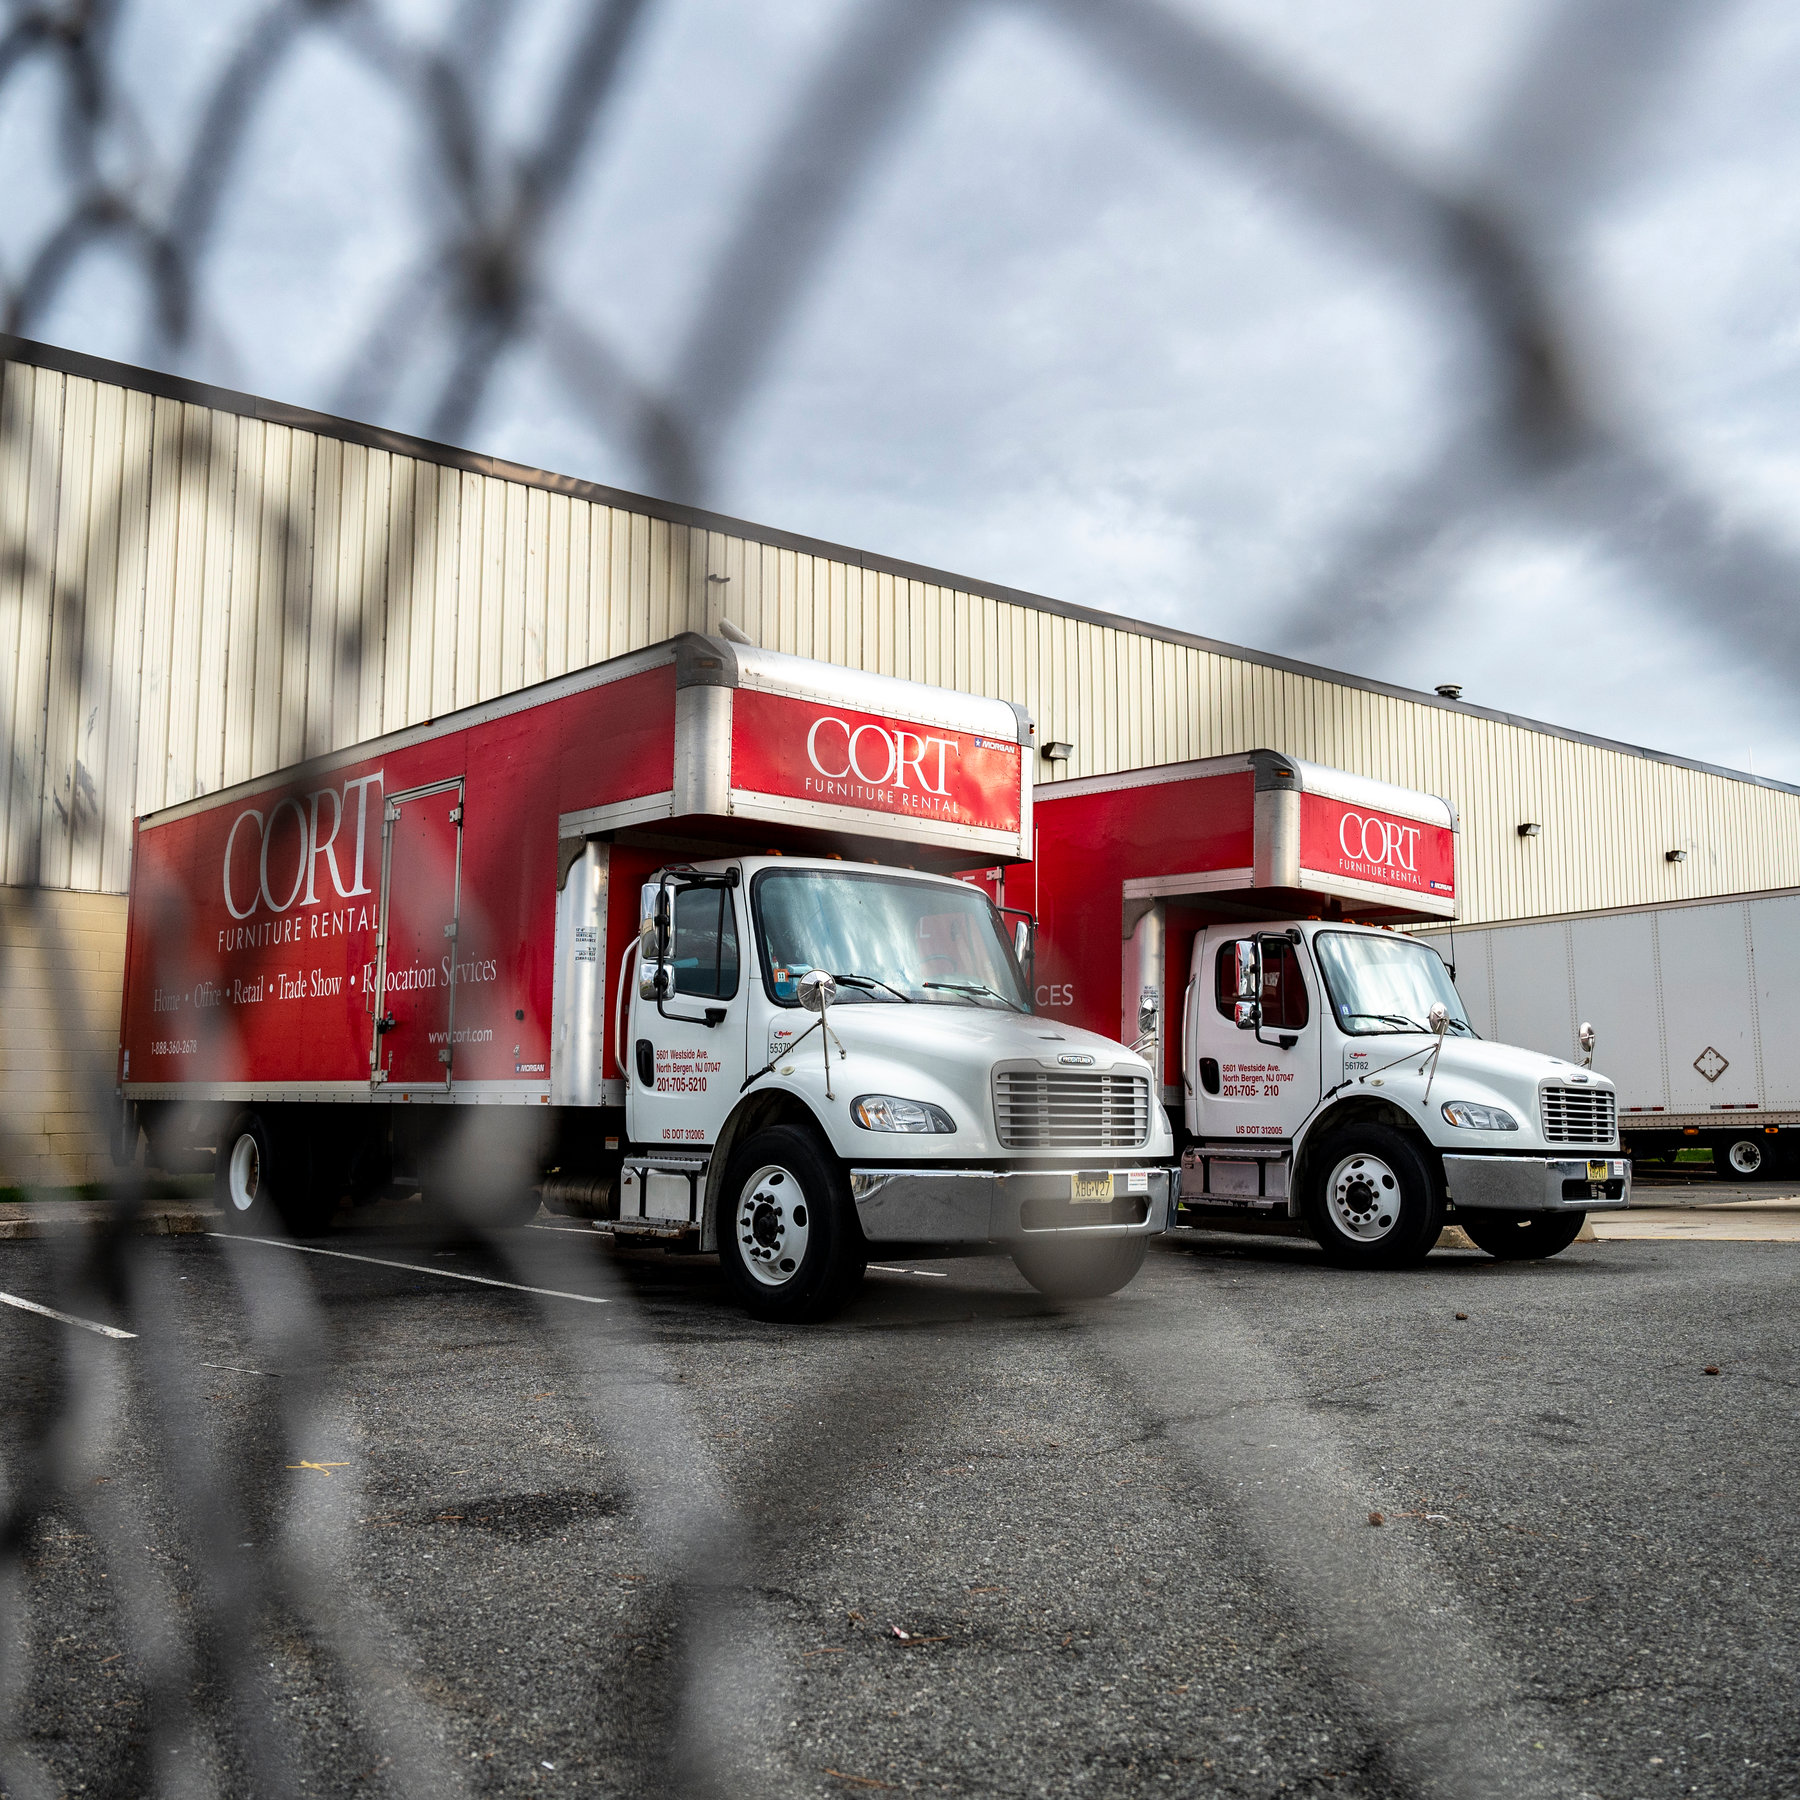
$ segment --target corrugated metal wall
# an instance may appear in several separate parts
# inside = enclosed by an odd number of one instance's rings
[[[1463,917],[1478,922],[1800,884],[1800,794],[1586,743],[1463,709],[1298,672],[1123,623],[1115,626],[578,496],[565,481],[508,479],[47,367],[7,362],[0,421],[0,730],[18,747],[0,803],[0,878],[115,894],[125,887],[132,816],[728,616],[767,646],[1022,701],[1046,738],[1075,744],[1069,776],[1268,747],[1449,796],[1463,816]],[[40,823],[44,866],[29,866]]]

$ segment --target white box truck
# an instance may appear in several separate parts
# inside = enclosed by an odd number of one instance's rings
[[[1575,1240],[1587,1212],[1627,1205],[1630,1171],[1617,1139],[1613,1084],[1567,1046],[1530,1048],[1516,1030],[1471,1027],[1436,944],[1388,928],[1455,915],[1457,819],[1448,801],[1267,750],[1055,783],[1037,793],[1035,864],[1003,873],[1004,895],[1039,914],[1036,999],[1044,1015],[1119,1033],[1153,1061],[1181,1148],[1177,1223],[1309,1232],[1343,1266],[1392,1267],[1422,1260],[1451,1221],[1491,1254],[1510,1260],[1554,1255]]]
[[[1167,1216],[1174,1146],[1144,1058],[1106,1037],[1033,1015],[1021,959],[1030,931],[947,870],[1023,859],[1032,841],[1032,723],[1011,704],[766,651],[727,637],[687,635],[143,818],[134,841],[121,1043],[122,1144],[145,1132],[159,1158],[212,1146],[225,1216],[245,1229],[311,1229],[400,1164],[498,1222],[537,1208],[534,1185],[628,1233],[714,1250],[743,1302],[770,1318],[818,1317],[848,1293],[873,1249],[993,1245],[1045,1292],[1100,1295],[1128,1282]]]
[[[1718,1175],[1744,1181],[1800,1174],[1800,889],[1539,918],[1478,928],[1423,932],[1455,966],[1456,985],[1478,1030],[1558,1056],[1577,1056],[1584,1023],[1595,1033],[1594,1063],[1617,1085],[1622,1145],[1641,1166],[1671,1162],[1682,1148],[1709,1148]]]

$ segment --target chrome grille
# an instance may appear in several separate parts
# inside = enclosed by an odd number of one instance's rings
[[[1548,1142],[1610,1144],[1616,1139],[1616,1096],[1613,1090],[1602,1088],[1547,1086],[1540,1090],[1543,1133]]]
[[[994,1078],[994,1104],[1000,1142],[1012,1149],[1127,1148],[1143,1144],[1149,1135],[1149,1082],[1142,1076],[1020,1069],[999,1071]]]

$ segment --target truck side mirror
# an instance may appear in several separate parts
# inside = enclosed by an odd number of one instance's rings
[[[638,945],[638,980],[640,998],[649,1000],[660,999],[668,990],[666,970],[669,948],[669,889],[664,882],[656,881],[643,884],[640,895],[640,927]]]
[[[1583,1055],[1583,1066],[1592,1066],[1597,1037],[1594,1026],[1589,1022],[1584,1021],[1580,1026],[1578,1039]]]
[[[822,969],[814,969],[801,976],[797,984],[797,994],[801,1004],[805,1009],[823,1016],[836,997],[837,982],[830,972]]]
[[[1261,945],[1254,939],[1239,939],[1235,945],[1236,967],[1236,997],[1241,1002],[1259,1002],[1263,991]],[[1238,1021],[1241,1027],[1244,1022],[1240,1012]]]
[[[1031,928],[1028,920],[1020,919],[1015,925],[1013,944],[1016,959],[1022,967],[1026,964],[1030,952],[1032,937]]]
[[[1254,1000],[1239,1000],[1234,1003],[1233,1017],[1236,1027],[1241,1030],[1257,1030],[1261,1022],[1261,1012],[1260,1003]]]

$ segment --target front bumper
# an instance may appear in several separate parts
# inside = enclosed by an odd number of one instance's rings
[[[1617,1155],[1579,1159],[1532,1156],[1444,1154],[1443,1159],[1450,1200],[1460,1209],[1474,1211],[1587,1211],[1623,1209],[1630,1204],[1630,1161]]]
[[[1011,1170],[854,1168],[850,1171],[851,1191],[865,1237],[874,1242],[987,1243],[1024,1241],[1044,1236],[1150,1236],[1167,1229],[1172,1175],[1169,1168],[1106,1169],[1103,1162],[1082,1168]],[[1075,1175],[1091,1176],[1110,1174],[1112,1199],[1079,1203],[1072,1199]]]

